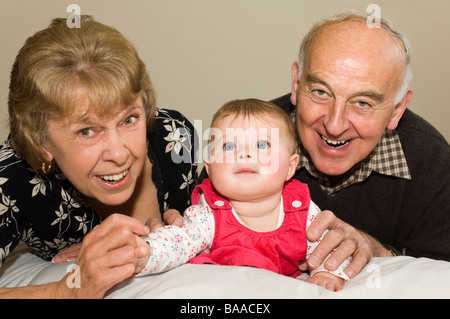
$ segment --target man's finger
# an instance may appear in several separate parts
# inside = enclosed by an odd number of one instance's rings
[[[358,243],[356,239],[352,238],[348,238],[342,242],[336,249],[336,250],[331,253],[330,257],[326,260],[325,264],[325,268],[330,271],[336,270],[348,257],[352,256],[355,251],[356,251],[358,247]]]
[[[323,237],[320,243],[314,250],[311,254],[308,259],[308,264],[311,269],[314,269],[318,267],[333,250],[337,247],[345,240],[347,236],[347,232],[342,228],[338,227],[327,232]]]
[[[369,261],[370,257],[367,253],[363,252],[359,252],[354,255],[351,263],[350,264],[344,271],[350,279],[356,275],[361,272],[361,271]]]
[[[327,229],[331,229],[335,228],[338,224],[339,220],[330,210],[325,210],[318,214],[315,219],[308,228],[306,232],[307,239],[312,242],[317,241],[324,233]]]

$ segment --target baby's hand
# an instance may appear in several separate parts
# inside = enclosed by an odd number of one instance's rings
[[[345,283],[344,279],[330,273],[326,272],[318,272],[312,276],[306,280],[306,281],[317,285],[323,288],[325,288],[332,291],[338,291],[342,289]]]

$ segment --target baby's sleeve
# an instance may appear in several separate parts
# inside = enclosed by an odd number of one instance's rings
[[[173,226],[171,225],[160,228],[143,237],[151,247],[151,254],[146,266],[137,276],[160,273],[169,270],[186,263],[191,259],[206,249],[210,248],[212,244],[215,230],[214,217],[208,205],[195,205],[189,207],[184,213],[183,219],[184,223],[182,227]]]
[[[346,258],[346,260],[334,271],[330,271],[325,268],[324,263],[328,257],[332,254],[330,254],[320,266],[315,269],[310,271],[310,275],[312,276],[318,272],[326,271],[346,280],[347,282],[350,278],[345,274],[344,270],[350,263],[352,259],[351,257]],[[307,221],[306,230],[321,211],[319,207],[312,201],[310,203]],[[315,242],[311,242],[307,240],[307,254],[306,258],[309,258],[310,255],[319,244],[324,236],[328,231],[327,229],[322,235],[320,239]]]

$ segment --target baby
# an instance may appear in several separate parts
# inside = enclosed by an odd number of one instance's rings
[[[305,231],[320,210],[311,200],[307,186],[291,178],[294,174],[300,157],[296,152],[295,128],[288,115],[278,107],[270,103],[254,99],[232,101],[226,104],[214,115],[211,125],[209,148],[209,157],[204,163],[209,176],[194,191],[192,197],[193,205],[184,212],[184,224],[181,228],[174,226],[166,226],[151,233],[145,238],[151,247],[152,253],[146,266],[139,275],[162,272],[188,262],[198,264],[243,265],[267,269],[287,276],[296,277],[300,275],[299,262],[306,259],[320,241],[312,243],[307,241]],[[336,271],[330,272],[322,266],[313,270],[307,281],[331,290],[337,291],[341,289],[348,278],[343,270],[351,260],[346,260]],[[200,253],[208,248],[210,253]]]

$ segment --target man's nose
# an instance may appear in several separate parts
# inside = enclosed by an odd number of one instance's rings
[[[349,127],[349,122],[347,118],[347,110],[345,101],[335,101],[329,108],[328,112],[324,119],[324,125],[326,130],[330,137],[340,137]]]

